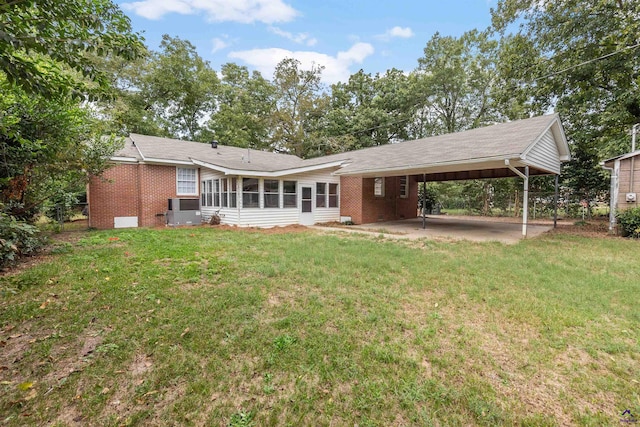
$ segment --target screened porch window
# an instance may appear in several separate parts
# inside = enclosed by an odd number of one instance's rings
[[[316,183],[316,208],[319,208],[326,207],[326,188],[327,184],[325,183]]]
[[[297,208],[297,181],[283,181],[283,208]]]
[[[243,208],[259,208],[259,183],[258,179],[254,178],[242,178],[242,188]]]
[[[338,184],[333,183],[329,183],[329,207],[331,208],[335,208],[339,207],[338,190]]]
[[[270,180],[264,179],[264,208],[279,208],[279,200],[280,196],[279,189],[279,180]]]

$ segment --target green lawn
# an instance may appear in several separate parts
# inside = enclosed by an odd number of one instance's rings
[[[314,231],[271,233],[203,227],[78,233],[79,241],[57,244],[44,262],[0,278],[0,425],[89,425],[104,426],[143,425],[245,426],[280,425],[386,426],[395,425],[527,425],[629,425],[625,409],[640,419],[640,242],[621,239],[601,239],[554,234],[513,244],[421,241],[403,242],[345,234],[325,235]]]

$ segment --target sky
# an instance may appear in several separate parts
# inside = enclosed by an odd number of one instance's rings
[[[300,61],[303,69],[309,69],[313,64],[323,66],[322,79],[326,85],[347,81],[350,75],[362,69],[366,73],[377,74],[393,68],[408,72],[416,68],[426,43],[437,32],[444,36],[459,36],[471,29],[484,29],[490,25],[490,8],[495,6],[497,0],[250,0],[115,0],[116,4],[130,17],[134,31],[142,33],[148,48],[158,51],[163,33],[189,41],[196,46],[197,52],[218,72],[224,63],[232,62],[259,71],[266,78],[271,79],[276,65],[284,58],[291,57]]]

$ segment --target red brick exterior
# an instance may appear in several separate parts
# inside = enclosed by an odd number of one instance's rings
[[[408,197],[404,198],[400,197],[400,177],[385,177],[384,197],[375,197],[374,192],[374,178],[346,177],[341,177],[341,216],[349,216],[354,223],[359,224],[413,218],[417,217],[418,187],[417,179],[410,176],[408,181],[409,189]]]
[[[176,197],[176,166],[168,166],[137,164],[133,165],[119,164],[110,168],[104,173],[102,178],[92,178],[88,187],[89,219],[89,226],[101,229],[114,228],[114,217],[138,216],[138,226],[145,227],[159,226],[165,224],[164,214],[167,209],[167,199]]]

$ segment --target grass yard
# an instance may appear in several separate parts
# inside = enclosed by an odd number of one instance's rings
[[[0,277],[0,424],[8,426],[40,425],[73,426],[247,426],[251,425],[472,426],[628,425],[640,417],[640,242],[553,234],[515,244],[424,241],[401,242],[346,234],[329,235],[303,230],[267,232],[201,227],[75,233],[76,238],[56,244],[44,261]]]

